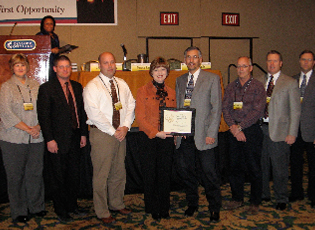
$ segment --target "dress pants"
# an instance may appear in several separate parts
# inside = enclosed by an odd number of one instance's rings
[[[291,162],[291,197],[304,197],[303,184],[302,186],[303,180],[303,173],[304,155],[304,151],[306,150],[308,161],[309,170],[308,177],[308,196],[311,201],[315,202],[315,148],[313,142],[306,142],[302,139],[301,134],[299,129],[299,133],[295,143],[291,147],[291,154],[290,158]]]
[[[31,213],[36,213],[45,210],[44,189],[43,172],[44,150],[45,146],[44,142],[39,143],[19,144],[2,141],[0,141],[4,165],[7,177],[9,199],[12,219],[14,219],[20,216],[28,216],[28,211]]]
[[[157,137],[150,140],[144,132],[139,132],[140,146],[140,159],[141,169],[143,177],[144,183],[144,193],[145,209],[147,213],[158,214],[163,215],[169,213],[170,203],[170,191],[172,159],[172,155],[174,151],[174,138],[170,137],[165,139],[161,139]]]
[[[125,208],[123,200],[126,181],[125,159],[126,153],[126,138],[121,143],[113,136],[111,136],[101,131],[97,128],[91,128],[90,132],[91,154],[91,158],[93,166],[93,199],[95,212],[98,218],[106,218],[111,215],[109,210],[119,210]]]
[[[81,138],[80,129],[75,129],[72,134],[68,152],[64,152],[60,150],[56,153],[52,153],[47,150],[47,160],[49,165],[47,169],[48,177],[50,181],[51,193],[55,211],[57,215],[64,216],[68,214],[66,213],[73,212],[77,207],[77,198],[79,190],[80,176],[80,142]]]
[[[230,141],[230,164],[231,168],[230,181],[232,193],[232,199],[236,201],[244,201],[244,188],[245,178],[247,174],[251,184],[251,190],[250,203],[258,206],[261,202],[262,184],[261,157],[263,134],[261,129],[259,125],[255,124],[243,130],[246,138],[246,142],[239,141],[230,133],[229,139]]]
[[[263,187],[262,198],[271,198],[270,191],[269,183],[270,175],[270,169],[272,169],[274,187],[275,197],[277,203],[288,203],[288,191],[287,187],[288,185],[289,169],[290,147],[285,141],[274,142],[270,139],[268,129],[268,125],[262,124],[263,135],[264,133],[262,156],[261,160],[263,179]]]
[[[198,191],[199,181],[205,187],[206,197],[209,203],[209,212],[219,212],[221,205],[221,199],[220,180],[217,175],[216,161],[214,149],[203,150],[201,151],[196,148],[194,140],[194,137],[187,137],[186,139],[182,138],[181,144],[179,148],[175,151],[175,159],[176,163],[177,171],[183,182],[185,187],[186,195],[186,199],[188,203],[188,206],[198,206],[198,202],[199,198]]]

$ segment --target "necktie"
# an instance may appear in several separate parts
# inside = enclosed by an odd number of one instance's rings
[[[117,111],[115,107],[115,103],[119,102],[118,101],[117,94],[115,86],[113,82],[113,80],[108,81],[110,82],[111,86],[111,91],[112,99],[113,111],[112,124],[115,129],[117,129],[119,127],[120,123],[120,114],[118,109]]]
[[[194,90],[194,79],[193,81],[194,76],[192,74],[191,76],[186,89],[185,99],[191,99],[193,90]]]
[[[306,86],[306,75],[304,74],[302,82],[300,88],[300,97],[304,97],[305,90]]]
[[[274,78],[271,74],[267,89],[267,97],[271,97],[274,87],[274,83],[273,78]],[[269,102],[267,103],[266,104],[265,113],[264,117],[267,118],[269,116],[268,109]]]
[[[271,97],[273,91],[274,85],[274,83],[273,78],[274,78],[271,74],[267,89],[267,97]]]
[[[78,125],[75,109],[73,98],[71,93],[69,89],[69,82],[64,83],[66,84],[66,92],[68,100],[68,104],[70,109],[71,115],[72,124],[72,128],[75,129],[79,126]]]

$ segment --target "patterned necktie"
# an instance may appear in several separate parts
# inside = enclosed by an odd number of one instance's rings
[[[75,129],[79,126],[78,125],[75,109],[73,98],[69,88],[69,82],[67,82],[65,83],[66,87],[66,92],[68,100],[68,104],[71,112],[72,128]]]
[[[305,90],[306,86],[306,75],[304,74],[302,82],[300,88],[300,97],[304,97]]]
[[[191,99],[192,97],[192,93],[194,89],[194,79],[193,81],[194,76],[192,74],[191,76],[186,89],[185,99]]]
[[[119,102],[118,101],[117,94],[115,86],[113,82],[113,80],[108,81],[110,82],[111,86],[111,91],[112,99],[113,111],[112,124],[115,129],[117,129],[119,127],[120,123],[120,114],[118,109],[117,111],[115,107],[115,103]]]
[[[274,83],[273,78],[274,78],[271,74],[267,89],[267,97],[271,97],[274,87]],[[267,118],[269,116],[268,109],[269,103],[270,102],[266,103],[266,105],[264,117]]]
[[[267,89],[267,97],[271,97],[274,87],[274,83],[273,78],[274,78],[271,74]]]

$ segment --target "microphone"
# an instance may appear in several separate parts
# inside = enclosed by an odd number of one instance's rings
[[[18,22],[15,22],[10,32],[9,36],[11,36],[13,32],[15,27],[16,27],[17,23]]]
[[[127,51],[124,44],[122,43],[120,45],[122,48],[125,56],[127,53]]]

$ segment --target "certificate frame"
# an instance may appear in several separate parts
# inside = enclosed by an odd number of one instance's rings
[[[159,109],[161,113],[160,120],[160,130],[163,131],[167,132],[171,132],[171,135],[178,136],[194,136],[195,132],[195,125],[196,109],[192,108],[171,108],[163,107]]]

